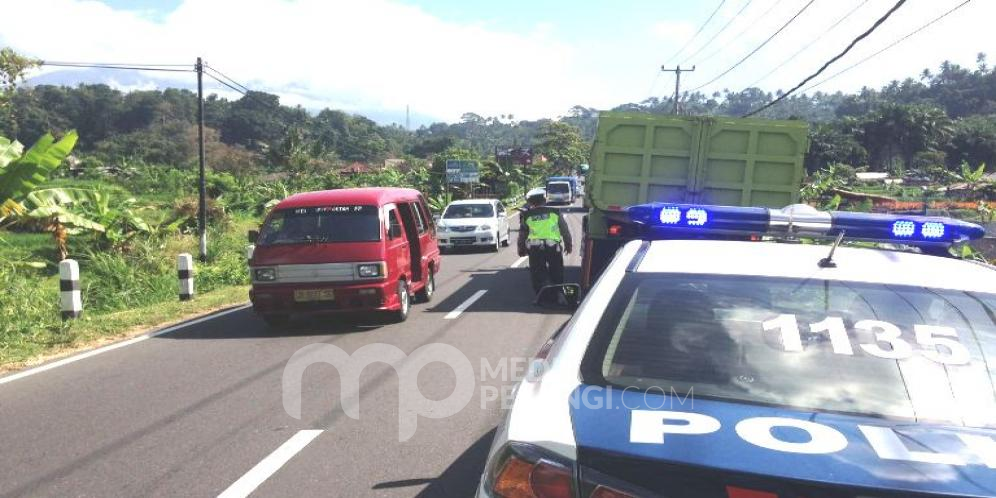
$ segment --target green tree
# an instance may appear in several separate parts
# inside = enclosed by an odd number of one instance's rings
[[[583,140],[578,127],[562,122],[550,122],[542,128],[537,138],[538,142],[533,151],[545,155],[553,167],[555,173],[571,174],[578,165],[586,162],[589,154],[589,144]]]

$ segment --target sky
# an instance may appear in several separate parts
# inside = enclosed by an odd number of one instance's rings
[[[280,95],[282,103],[314,109],[332,108],[397,116],[403,122],[405,109],[432,119],[453,122],[469,111],[484,116],[513,115],[515,119],[557,118],[576,104],[601,109],[652,97],[665,98],[674,91],[674,74],[660,72],[661,65],[695,67],[695,72],[682,73],[682,89],[711,92],[757,86],[769,91],[791,88],[839,52],[894,5],[894,0],[507,0],[490,2],[457,0],[0,0],[5,14],[0,18],[0,45],[43,60],[58,61],[184,64],[201,55],[211,66],[248,87]],[[934,25],[884,53],[810,91],[853,91],[919,75],[924,68],[936,69],[944,59],[975,69],[978,52],[989,53],[996,64],[996,37],[989,32],[996,15],[996,0],[974,0]],[[875,52],[955,6],[964,0],[908,0],[890,19],[814,82],[821,80]],[[151,73],[147,82],[107,82],[125,90],[189,83],[191,74]],[[798,17],[762,49],[733,70],[719,77],[800,11]],[[227,97],[238,95],[214,84]]]

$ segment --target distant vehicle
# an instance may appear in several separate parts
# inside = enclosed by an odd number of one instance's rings
[[[507,218],[508,214],[504,205],[498,199],[475,199],[454,201],[445,208],[438,223],[439,231],[439,245],[441,249],[447,250],[459,247],[486,247],[496,252],[500,251],[501,247],[507,247],[510,242],[510,226]]]
[[[582,287],[589,287],[608,263],[617,249],[633,238],[631,227],[623,216],[627,207],[649,202],[695,203],[740,206],[783,207],[797,202],[804,171],[803,162],[808,146],[808,125],[801,121],[722,117],[684,116],[665,116],[620,112],[604,112],[599,115],[597,131],[585,186],[585,205],[589,213],[583,218],[582,271]]]
[[[542,347],[513,395],[511,406],[497,429],[477,497],[691,498],[892,497],[996,497],[996,397],[992,385],[996,362],[996,267],[959,259],[887,249],[797,243],[799,235],[906,246],[928,253],[946,254],[951,245],[982,237],[982,227],[952,219],[818,211],[806,205],[775,209],[661,203],[630,207],[626,214],[642,232],[619,250],[569,322]],[[735,235],[771,237],[772,241],[715,240]]]
[[[439,271],[441,260],[432,217],[423,196],[417,190],[397,188],[358,188],[302,193],[288,197],[275,206],[263,223],[259,232],[251,231],[249,237],[255,248],[249,263],[252,285],[250,296],[255,311],[271,325],[283,324],[295,315],[320,312],[377,311],[389,313],[397,322],[407,319],[414,294],[421,301],[431,300],[435,287],[434,275]]]
[[[575,198],[571,184],[565,181],[551,181],[546,184],[547,202],[553,204],[572,204]]]
[[[550,184],[554,182],[565,182],[569,183],[571,191],[571,198],[570,202],[573,203],[575,199],[581,195],[579,181],[578,177],[574,176],[552,176],[547,178],[547,187],[548,193]]]

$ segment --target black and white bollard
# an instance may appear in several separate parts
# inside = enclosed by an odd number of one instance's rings
[[[82,301],[81,296],[79,267],[77,261],[70,259],[66,259],[59,262],[60,286],[60,301],[61,315],[63,320],[79,318],[82,313]]]
[[[194,269],[192,256],[188,253],[182,253],[178,255],[177,263],[178,273],[179,299],[182,301],[191,300],[194,294]]]

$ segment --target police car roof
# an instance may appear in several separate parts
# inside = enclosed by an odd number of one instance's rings
[[[830,245],[700,240],[660,240],[651,242],[636,268],[635,272],[691,273],[824,279],[902,285],[992,293],[996,293],[996,272],[993,267],[963,260],[882,249],[839,247],[832,258],[837,268],[819,268],[818,262],[829,255]],[[641,258],[640,251],[635,258]]]

